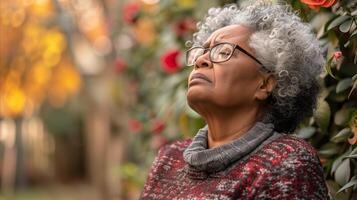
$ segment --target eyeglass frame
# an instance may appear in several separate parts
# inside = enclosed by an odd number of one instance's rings
[[[210,48],[205,48],[201,46],[196,46],[192,47],[186,51],[186,57],[185,61],[187,66],[191,66],[195,65],[196,60],[192,65],[187,65],[187,62],[188,54],[191,50],[196,48],[200,48],[204,50],[202,55],[199,56],[201,56],[208,52],[209,50],[209,58],[212,63],[219,63],[228,61],[232,56],[235,50],[237,49],[239,50],[254,60],[259,64],[260,64],[263,69],[268,73],[272,72],[272,71],[266,68],[260,61],[247,51],[245,50],[237,44],[233,44],[228,42],[222,42],[214,45]],[[216,62],[217,61],[212,61],[211,56],[211,50],[215,47],[223,44],[228,44],[232,46],[233,46],[233,51],[232,51],[227,59],[222,61]]]

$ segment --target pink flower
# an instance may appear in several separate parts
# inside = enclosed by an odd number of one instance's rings
[[[162,132],[166,127],[164,122],[160,120],[155,120],[152,125],[152,129],[153,133],[158,135],[162,133]]]
[[[311,8],[317,10],[321,9],[319,8],[322,7],[330,7],[337,2],[335,1],[337,0],[300,0],[301,2],[306,4]]]
[[[174,32],[180,37],[184,36],[186,34],[195,29],[196,21],[192,18],[187,18],[183,19],[174,25]]]
[[[116,73],[120,74],[124,72],[126,70],[127,66],[127,64],[125,60],[121,58],[117,58],[115,62],[115,69]]]
[[[341,56],[342,58],[342,52],[341,51],[337,51],[334,53],[334,57],[336,60],[340,58]]]
[[[124,4],[122,11],[123,14],[122,15],[124,21],[129,24],[133,24],[137,21],[139,12],[140,10],[140,5],[137,3],[129,3],[125,5]]]
[[[176,49],[175,49],[168,51],[161,56],[160,59],[163,71],[169,74],[174,73],[178,71],[180,66],[178,62],[178,58],[180,54],[180,51]]]
[[[139,120],[135,119],[130,119],[128,122],[128,127],[130,132],[137,133],[141,131],[143,127],[142,123]]]

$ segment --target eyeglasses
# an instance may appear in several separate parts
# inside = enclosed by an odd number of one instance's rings
[[[199,57],[203,55],[208,51],[210,51],[209,54],[209,58],[211,62],[216,63],[224,62],[229,60],[232,56],[235,50],[236,49],[237,49],[245,54],[254,60],[262,66],[262,68],[268,72],[271,72],[271,70],[268,70],[260,61],[237,44],[225,43],[219,43],[210,48],[206,48],[198,46],[190,48],[186,53],[186,59],[185,61],[187,66],[193,66],[198,58]]]

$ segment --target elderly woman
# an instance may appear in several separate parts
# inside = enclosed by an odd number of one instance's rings
[[[192,66],[192,71],[188,79],[187,99],[189,106],[202,116],[208,125],[200,129],[194,138],[176,142],[161,148],[154,162],[141,195],[140,199],[290,199],[327,199],[328,195],[319,158],[315,150],[305,141],[289,135],[305,117],[311,115],[316,103],[318,88],[317,78],[324,64],[318,43],[309,26],[303,23],[290,9],[288,5],[278,5],[264,1],[252,1],[250,5],[239,9],[235,6],[209,9],[207,18],[198,25],[199,30],[194,35],[194,46],[187,51],[186,60],[188,66]]]

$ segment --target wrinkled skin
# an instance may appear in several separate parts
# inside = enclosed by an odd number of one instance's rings
[[[209,53],[206,53],[198,58],[188,79],[187,101],[191,108],[201,115],[207,123],[209,128],[209,148],[213,148],[222,144],[227,143],[237,138],[252,127],[257,120],[261,117],[264,111],[263,103],[266,100],[276,84],[276,78],[271,74],[266,74],[260,71],[260,64],[239,50],[235,50],[231,58],[227,61],[220,63],[212,63],[209,58]],[[254,50],[249,47],[248,42],[252,32],[249,28],[239,25],[230,25],[217,30],[211,34],[203,46],[206,48],[211,47],[215,44],[221,42],[228,42],[233,44],[237,44],[250,53],[255,56]],[[198,74],[204,75],[204,78],[196,78]]]

